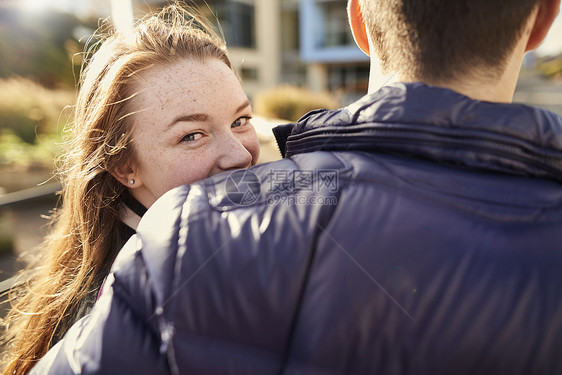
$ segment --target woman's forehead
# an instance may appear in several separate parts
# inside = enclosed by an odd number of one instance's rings
[[[141,72],[133,88],[136,94],[131,101],[134,112],[143,113],[143,116],[157,116],[161,122],[165,122],[179,115],[189,115],[193,113],[204,113],[214,118],[229,114],[230,110],[234,113],[237,107],[246,100],[246,96],[234,72],[221,60],[212,58],[201,61],[189,59],[181,60],[175,63],[153,66]]]
[[[204,90],[208,87],[212,87],[212,83],[225,84],[230,84],[235,83],[240,85],[233,71],[219,59],[212,58],[201,61],[192,59],[183,59],[178,62],[152,66],[140,72],[138,76],[137,84],[145,89],[157,89],[187,91],[191,92]]]

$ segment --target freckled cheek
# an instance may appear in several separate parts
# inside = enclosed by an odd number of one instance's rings
[[[206,164],[208,163],[198,162],[191,163],[193,162],[184,161],[184,162],[176,166],[174,170],[172,171],[173,175],[174,184],[177,186],[186,184],[190,184],[208,177],[210,166]]]

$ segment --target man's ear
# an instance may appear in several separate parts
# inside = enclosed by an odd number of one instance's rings
[[[110,174],[122,184],[129,188],[134,188],[142,186],[142,181],[135,171],[131,165],[122,165],[117,167],[110,171]]]
[[[370,56],[369,44],[366,27],[364,22],[359,0],[349,0],[347,10],[348,14],[348,18],[350,25],[352,33],[356,43],[362,51],[366,54]]]
[[[535,50],[545,38],[559,12],[561,0],[540,0],[538,3],[538,9],[526,47],[526,51]]]

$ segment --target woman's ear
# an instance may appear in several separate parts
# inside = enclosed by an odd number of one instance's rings
[[[356,43],[363,52],[369,56],[370,56],[369,44],[366,27],[364,21],[363,16],[359,2],[359,0],[349,0],[347,9],[348,13],[348,18],[352,33]]]
[[[538,8],[535,19],[533,23],[529,38],[527,42],[526,51],[530,51],[536,49],[545,38],[560,10],[560,0],[540,0],[537,6]]]
[[[132,188],[133,189],[142,186],[143,182],[136,172],[134,168],[130,165],[122,165],[117,167],[110,171],[110,174],[122,184],[128,188]]]

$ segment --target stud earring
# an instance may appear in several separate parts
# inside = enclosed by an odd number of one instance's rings
[[[129,180],[129,184],[132,185],[136,184],[135,183],[135,181],[136,180],[133,179]]]

